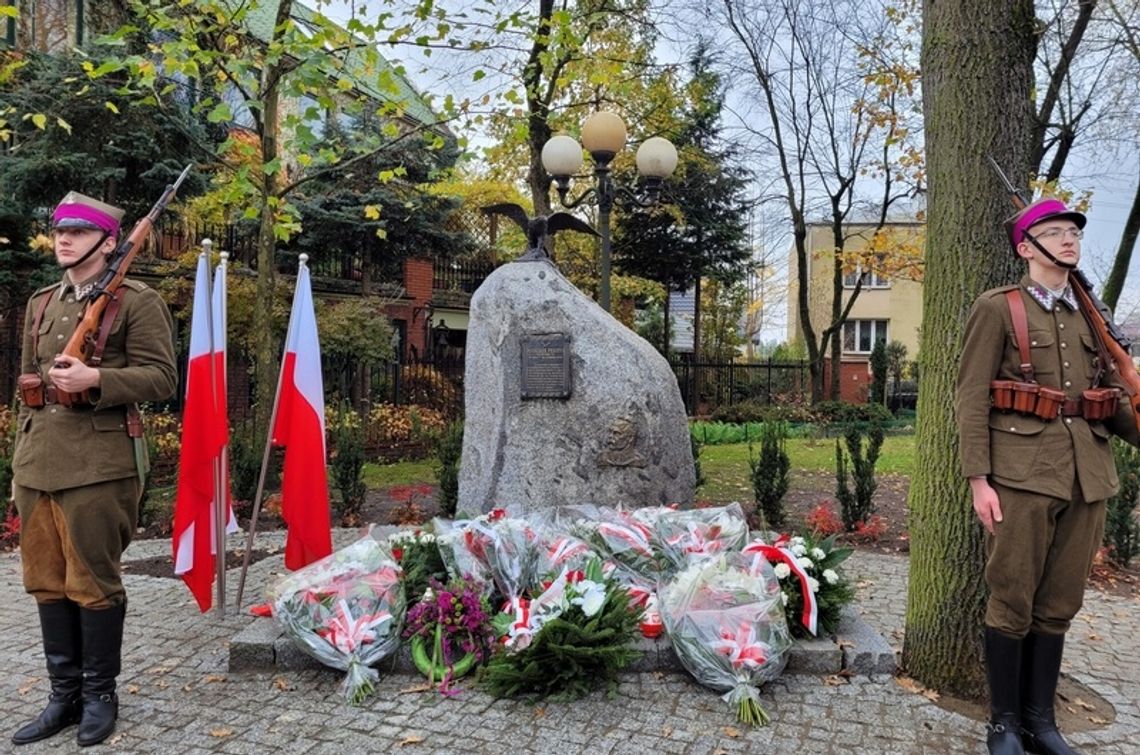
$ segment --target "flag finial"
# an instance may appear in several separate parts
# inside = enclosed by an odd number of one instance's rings
[[[303,266],[307,265],[307,262],[309,258],[309,254],[302,253],[299,257],[300,264]]]
[[[208,255],[212,252],[213,241],[208,238],[204,238],[201,242],[202,249],[204,254]]]

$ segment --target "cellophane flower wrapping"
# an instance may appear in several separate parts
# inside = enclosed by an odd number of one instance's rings
[[[659,507],[625,510],[596,506],[568,507],[558,522],[571,534],[589,543],[597,553],[629,575],[624,581],[655,586],[672,572],[669,560],[665,555],[655,529],[657,518],[672,509]]]
[[[792,641],[787,625],[778,580],[764,556],[750,556],[732,552],[693,563],[661,588],[659,601],[663,621],[675,652],[685,668],[703,685],[724,693],[723,699],[737,707],[741,720],[755,724],[767,723],[767,716],[759,704],[758,687],[779,676],[786,664]]]
[[[352,544],[281,579],[271,586],[268,595],[274,618],[301,649],[324,664],[348,672],[340,689],[350,704],[359,705],[374,691],[379,675],[372,667],[398,648],[406,605],[400,570],[388,549],[369,534]]]
[[[749,532],[744,512],[737,502],[725,506],[685,510],[663,510],[655,518],[655,538],[673,570],[678,571],[688,566],[692,561],[716,556],[732,551],[740,551],[748,541]]]
[[[528,588],[538,583],[538,537],[530,523],[522,518],[509,515],[505,510],[497,509],[473,519],[448,522],[436,519],[437,540],[445,564],[452,579],[470,578],[477,582],[493,583],[510,607],[517,606]]]

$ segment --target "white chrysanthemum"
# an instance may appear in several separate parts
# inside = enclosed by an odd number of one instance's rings
[[[806,557],[802,557],[796,560],[801,568],[805,570],[813,568],[815,564],[812,560]]]
[[[837,574],[834,570],[828,569],[823,572],[823,579],[829,584],[833,585],[837,583],[839,579]]]
[[[788,602],[788,597],[786,593],[781,592],[781,600],[782,606],[786,606]]]
[[[820,586],[818,580],[814,578],[809,576],[807,579],[809,587],[813,593],[817,593]]]
[[[791,550],[794,555],[798,557],[806,555],[806,550],[805,546],[801,543],[793,543]]]
[[[824,560],[826,556],[825,552],[820,548],[816,547],[811,550],[810,554],[811,558],[818,562]]]
[[[779,579],[785,579],[790,575],[791,571],[789,566],[785,563],[777,563],[774,567],[775,576]]]

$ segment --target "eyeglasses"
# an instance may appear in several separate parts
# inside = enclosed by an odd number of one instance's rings
[[[1056,228],[1052,228],[1035,235],[1037,239],[1056,240],[1061,239],[1067,235],[1077,240],[1083,239],[1083,230],[1075,228],[1064,229]]]

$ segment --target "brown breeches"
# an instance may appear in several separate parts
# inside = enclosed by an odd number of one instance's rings
[[[99,609],[123,603],[126,599],[120,573],[120,556],[130,542],[136,527],[141,492],[137,478],[124,478],[71,489],[48,492],[15,486],[15,501],[21,521],[20,542],[25,590],[40,603],[69,599],[84,608]]]
[[[995,484],[1004,520],[995,524],[995,535],[986,537],[987,557],[985,576],[990,593],[985,619],[986,625],[1014,637],[1022,637],[1030,631],[1053,635],[1065,633],[1082,604],[1087,578],[1104,533],[1106,505],[1104,501],[1084,502],[1077,484],[1071,502]]]

